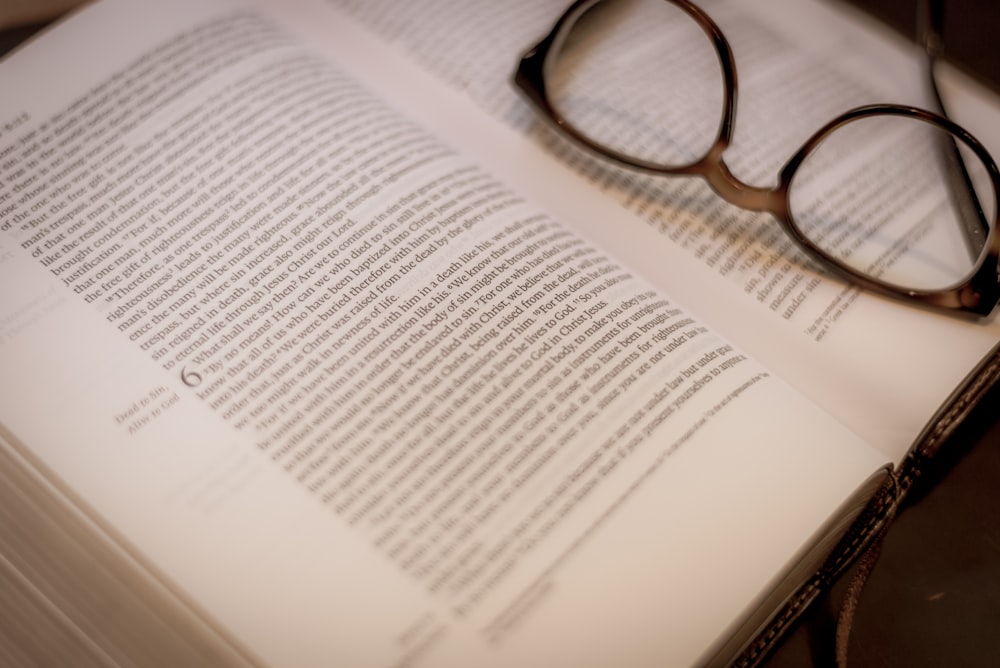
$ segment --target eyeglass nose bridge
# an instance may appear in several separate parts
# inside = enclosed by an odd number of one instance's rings
[[[715,193],[729,203],[747,210],[770,213],[781,219],[787,216],[787,183],[783,182],[772,188],[754,186],[743,181],[733,173],[724,159],[723,154],[729,144],[724,138],[720,138],[705,157],[690,170],[704,179]]]
[[[721,119],[715,143],[704,157],[685,171],[699,175],[706,180],[713,191],[729,203],[748,210],[771,213],[781,220],[787,219],[787,183],[782,182],[775,188],[757,187],[744,182],[733,173],[722,156],[731,143],[735,128],[738,92],[738,81],[734,51],[720,28],[701,8],[686,0],[668,0],[687,13],[699,26],[714,45],[725,90]]]

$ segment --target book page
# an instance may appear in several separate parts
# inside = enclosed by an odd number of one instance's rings
[[[722,636],[885,460],[852,432],[600,247],[560,222],[311,49],[301,49],[282,24],[240,3],[109,2],[90,7],[0,65],[2,86],[20,93],[0,102],[0,377],[0,418],[26,459],[36,458],[246,649],[269,665],[602,665],[625,656],[631,665],[689,665]],[[282,21],[293,24],[326,9],[283,6]],[[127,27],[117,41],[104,38],[111,24]]]
[[[515,92],[509,82],[520,54],[541,37],[565,8],[564,3],[412,2],[401,8],[394,3],[342,0],[332,3],[363,23],[397,55],[391,67],[369,55],[354,65],[383,73],[386,88],[410,91],[407,104],[470,150],[562,219],[571,220],[632,267],[739,343],[898,462],[935,410],[998,340],[1000,328],[996,321],[972,322],[920,310],[869,294],[822,273],[806,259],[769,216],[741,211],[722,202],[700,180],[647,177],[623,171],[579,151],[554,135]],[[889,31],[865,31],[860,15],[834,3],[770,1],[766,3],[700,2],[719,24],[733,45],[740,78],[735,140],[725,157],[737,175],[761,187],[769,184],[795,149],[827,120],[853,106],[882,102],[928,105],[923,89],[920,51],[889,39]],[[968,122],[990,149],[1000,150],[996,129],[1000,108],[990,94],[960,95],[952,84],[945,87],[960,122]],[[468,107],[486,110],[496,121],[473,128],[455,120],[463,100]]]

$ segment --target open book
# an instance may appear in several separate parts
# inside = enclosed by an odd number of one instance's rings
[[[281,666],[665,666],[756,661],[795,613],[880,525],[922,458],[993,378],[990,357],[1000,326],[937,315],[872,296],[823,275],[801,257],[768,218],[730,209],[694,180],[663,182],[618,172],[577,152],[543,128],[507,83],[518,56],[562,11],[562,2],[234,2],[103,1],[87,7],[0,63],[0,520],[0,571],[7,596],[2,627],[21,629],[2,648],[14,660],[179,665],[239,663]],[[705,3],[745,60],[734,165],[768,179],[788,150],[830,116],[863,101],[920,101],[916,57],[836,7],[797,0]],[[977,120],[995,113],[988,98],[967,98]]]

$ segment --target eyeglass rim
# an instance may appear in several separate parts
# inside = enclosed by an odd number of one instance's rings
[[[1000,170],[985,146],[966,130],[950,119],[928,110],[912,106],[882,103],[853,108],[832,119],[821,127],[792,155],[779,172],[776,192],[780,193],[781,206],[769,211],[785,231],[812,257],[819,260],[859,286],[880,293],[903,298],[928,307],[983,317],[990,315],[1000,302],[1000,236],[997,231],[1000,220]],[[891,117],[906,118],[927,123],[949,134],[952,139],[960,141],[978,158],[989,177],[993,192],[994,214],[977,260],[966,275],[951,286],[932,289],[913,289],[878,280],[853,268],[825,251],[809,239],[800,229],[791,212],[790,195],[792,182],[801,164],[835,131],[851,123],[876,117]]]
[[[613,149],[593,140],[564,117],[552,103],[546,82],[545,73],[549,60],[558,54],[565,38],[580,17],[593,7],[607,0],[575,0],[557,20],[550,31],[535,45],[523,53],[513,76],[513,85],[538,109],[543,112],[543,117],[582,146],[622,164],[644,172],[666,175],[698,175],[703,173],[705,165],[712,154],[724,151],[731,143],[735,128],[738,87],[737,73],[733,50],[719,27],[704,11],[688,0],[663,0],[682,9],[694,20],[715,46],[722,74],[725,92],[719,126],[709,150],[702,156],[690,162],[677,165],[666,165],[640,159]]]
[[[722,157],[734,134],[738,83],[734,53],[721,29],[704,11],[688,0],[663,0],[686,12],[709,37],[716,49],[725,88],[721,120],[714,140],[701,158],[679,165],[662,165],[624,154],[590,138],[559,113],[549,97],[545,74],[550,59],[558,53],[567,34],[584,13],[604,0],[575,0],[556,21],[550,31],[536,44],[523,53],[513,76],[514,87],[528,100],[548,123],[586,150],[629,168],[658,176],[697,176],[703,178],[717,195],[726,201],[741,208],[771,214],[786,234],[810,257],[846,280],[866,290],[955,315],[988,317],[1000,303],[1000,236],[996,233],[1000,220],[1000,172],[990,153],[973,135],[947,117],[915,106],[892,104],[873,104],[850,109],[824,124],[793,154],[779,171],[777,185],[772,188],[757,188],[741,182],[732,173]],[[790,185],[798,167],[832,132],[849,123],[879,115],[907,117],[933,124],[964,143],[982,162],[991,180],[996,211],[982,252],[966,277],[953,285],[938,289],[910,289],[865,275],[820,248],[802,233],[792,216],[789,200]],[[935,54],[928,50],[932,68]]]

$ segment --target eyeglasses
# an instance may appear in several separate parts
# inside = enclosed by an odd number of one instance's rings
[[[524,54],[514,77],[515,86],[556,129],[577,144],[624,167],[655,175],[701,177],[722,199],[741,208],[769,213],[808,256],[833,272],[863,288],[953,314],[990,315],[1000,300],[997,227],[1000,174],[990,154],[973,136],[945,116],[934,77],[934,63],[940,52],[941,2],[931,2],[922,9],[923,38],[929,58],[928,76],[941,113],[888,103],[854,108],[828,122],[807,140],[782,167],[775,187],[754,187],[736,177],[722,156],[733,140],[738,82],[732,48],[715,22],[688,0],[578,0],[561,16],[546,37]]]

